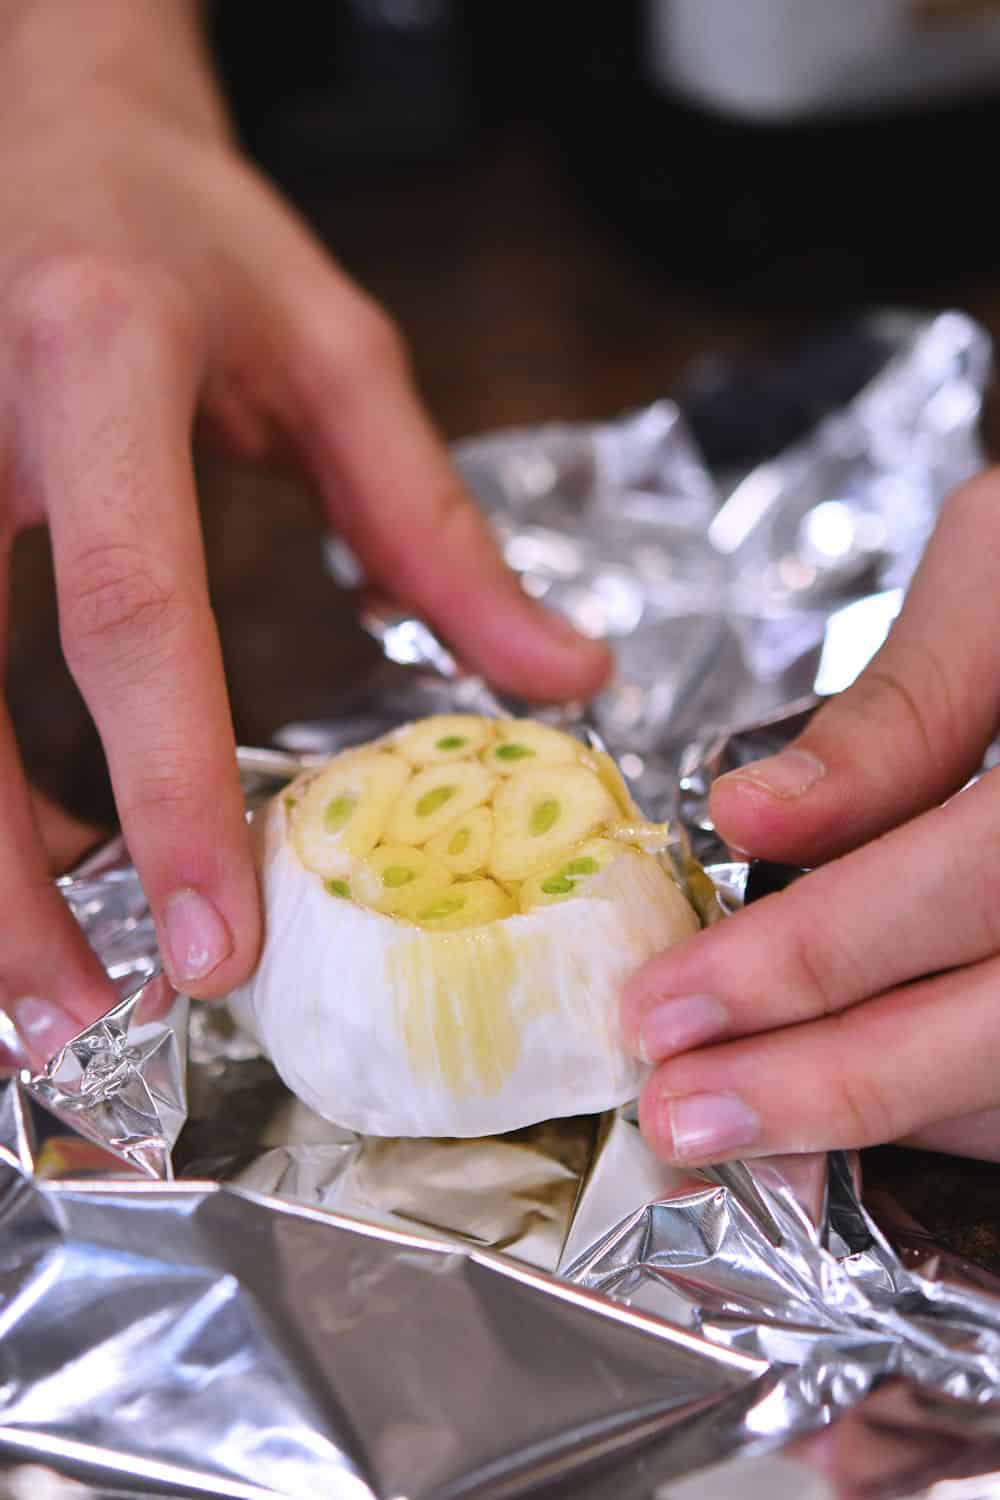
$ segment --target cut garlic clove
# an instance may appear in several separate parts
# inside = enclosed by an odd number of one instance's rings
[[[430,857],[422,850],[409,846],[383,845],[367,857],[357,868],[354,883],[354,896],[373,910],[386,914],[410,916],[443,895],[452,882],[451,874],[444,865]]]
[[[570,736],[539,723],[522,720],[500,720],[496,727],[496,741],[488,746],[481,757],[484,765],[494,774],[508,776],[530,765],[575,765],[582,746]]]
[[[432,932],[448,932],[488,924],[511,915],[518,909],[516,903],[500,885],[489,879],[455,881],[428,902],[413,907],[409,914],[416,924]]]
[[[441,833],[428,840],[426,846],[427,852],[443,862],[456,876],[467,876],[486,871],[494,838],[494,819],[489,807],[479,806],[447,826]]]
[[[499,880],[520,880],[552,861],[617,815],[616,806],[594,772],[580,765],[550,768],[542,766],[523,769],[505,781],[494,798],[495,839],[488,869]]]
[[[484,768],[476,762],[465,761],[443,766],[425,768],[416,774],[397,798],[385,830],[386,837],[395,843],[421,846],[459,817],[488,800],[495,782]]]
[[[303,863],[319,875],[342,876],[349,872],[351,858],[365,855],[378,844],[396,800],[411,775],[407,763],[395,755],[362,749],[338,756],[326,769],[305,783],[301,796],[292,796],[289,811],[293,838]]]
[[[465,759],[477,754],[492,738],[491,722],[476,715],[435,715],[398,733],[391,740],[394,751],[417,768]]]

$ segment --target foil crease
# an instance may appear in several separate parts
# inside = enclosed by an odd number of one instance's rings
[[[59,885],[118,988],[120,1001],[36,1076],[15,1069],[0,1098],[0,1497],[329,1496],[333,1500],[494,1500],[519,1496],[677,1500],[731,1496],[950,1499],[999,1493],[1000,1284],[948,1256],[884,1204],[868,1210],[850,1156],[783,1158],[690,1175],[662,1165],[646,1150],[628,1109],[476,1141],[371,1141],[337,1129],[297,1102],[223,1012],[174,996],[163,976],[142,888],[119,840]],[[458,445],[457,458],[530,590],[618,646],[619,678],[593,709],[549,716],[610,744],[648,813],[677,818],[681,864],[694,852],[708,870],[716,916],[754,897],[754,873],[720,847],[707,813],[707,789],[717,771],[785,742],[824,693],[846,685],[881,643],[945,491],[980,464],[976,424],[990,354],[984,334],[962,315],[883,319],[887,362],[868,388],[796,448],[734,483],[709,475],[671,401],[614,423],[503,434]],[[327,723],[288,726],[278,748],[240,752],[249,809],[310,761],[425,712],[518,710],[467,675],[421,622],[381,605],[367,612],[387,665]],[[330,565],[347,573],[351,558],[331,544]],[[0,1039],[16,1064],[16,1039],[8,1026]]]

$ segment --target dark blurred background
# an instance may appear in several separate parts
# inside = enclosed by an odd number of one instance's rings
[[[579,209],[661,276],[677,277],[737,304],[753,299],[798,302],[806,311],[837,310],[848,300],[920,291],[950,274],[991,268],[993,212],[986,172],[1000,112],[1000,8],[986,0],[846,0],[831,31],[826,0],[624,0],[594,5],[516,0],[343,0],[314,7],[302,0],[274,11],[222,1],[216,13],[216,47],[245,141],[258,160],[295,195],[322,198],[336,177],[347,193],[357,177],[415,180],[473,165],[516,124],[522,158],[546,156]],[[851,78],[863,58],[869,76]]]
[[[874,352],[853,330],[855,313],[871,305],[960,306],[1000,333],[1000,283],[991,166],[1000,115],[1000,17],[996,0],[626,0],[594,5],[518,0],[287,0],[280,6],[216,0],[212,41],[246,147],[293,197],[338,258],[392,313],[408,338],[424,398],[447,437],[556,419],[600,419],[667,394],[679,394],[713,462],[748,462],[781,446],[864,383]],[[206,549],[239,739],[260,744],[288,720],[321,716],[377,659],[321,565],[322,528],[308,494],[296,483],[204,457],[200,477]],[[16,725],[31,775],[82,816],[111,824],[113,810],[97,736],[61,662],[45,536],[20,538],[14,566],[9,692]],[[868,1174],[903,1191],[911,1210],[956,1247],[1000,1264],[1000,1191],[995,1170],[889,1151],[869,1155]],[[993,448],[1000,433],[991,408],[987,426]]]

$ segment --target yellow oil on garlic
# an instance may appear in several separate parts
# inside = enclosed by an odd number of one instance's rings
[[[581,764],[594,771],[626,819],[637,816],[638,810],[621,773],[616,763],[607,752],[582,749],[578,759]]]
[[[666,822],[656,823],[638,819],[632,821],[616,823],[607,828],[607,836],[625,846],[629,846],[650,854],[658,853],[668,847],[671,835],[670,825]]]
[[[443,1086],[454,1096],[493,1095],[500,1091],[517,1066],[521,1053],[523,1024],[549,1006],[549,996],[539,988],[526,992],[516,981],[534,966],[519,963],[518,941],[506,930],[504,921],[468,930],[419,936],[392,949],[387,956],[388,980],[397,997],[396,1016],[414,1077]],[[521,941],[538,942],[535,934]]]

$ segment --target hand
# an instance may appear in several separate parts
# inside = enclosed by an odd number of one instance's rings
[[[719,779],[710,802],[717,827],[731,844],[765,858],[815,868],[798,882],[650,961],[630,982],[623,1007],[626,1033],[657,1066],[641,1098],[641,1124],[648,1140],[664,1156],[692,1164],[776,1152],[860,1146],[903,1138],[936,1148],[1000,1158],[1000,769],[957,794],[979,766],[1000,718],[1000,470],[970,482],[949,500],[889,641],[854,685],[822,708],[799,739],[784,752]]]
[[[69,25],[65,4],[38,0],[0,18],[0,458],[0,555],[23,527],[46,523],[51,533],[64,652],[102,736],[125,835],[152,907],[167,968],[176,984],[201,997],[224,994],[251,970],[259,943],[258,896],[248,847],[219,647],[206,585],[190,451],[192,420],[245,457],[290,456],[312,476],[330,520],[356,551],[373,583],[425,616],[472,665],[505,689],[540,698],[587,695],[607,673],[608,654],[529,602],[505,568],[479,514],[465,495],[417,398],[397,332],[234,149],[198,42],[194,7],[183,0],[102,0],[88,7],[86,28]],[[0,998],[41,1054],[112,1002],[104,977],[51,884],[8,717],[0,704],[0,907],[4,912]]]

